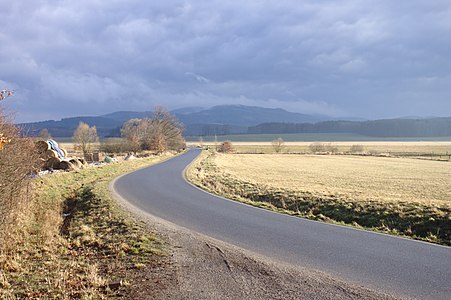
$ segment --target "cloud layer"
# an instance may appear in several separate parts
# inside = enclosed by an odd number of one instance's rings
[[[76,115],[96,115],[117,110],[148,110],[158,104],[173,108],[185,106],[211,106],[221,104],[242,104],[284,108],[297,112],[373,118],[413,115],[451,115],[451,3],[447,0],[425,1],[414,0],[342,1],[216,1],[137,1],[123,0],[101,1],[84,0],[74,1],[31,1],[17,0],[0,2],[0,88],[9,87],[16,90],[16,96],[7,103],[21,121],[51,119]]]

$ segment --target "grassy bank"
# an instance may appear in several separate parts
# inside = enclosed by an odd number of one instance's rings
[[[311,219],[343,224],[389,233],[451,246],[451,210],[449,198],[449,177],[441,174],[450,169],[449,163],[408,159],[339,156],[277,155],[260,155],[214,154],[205,151],[198,160],[187,172],[187,177],[195,184],[211,192],[260,207]]]
[[[33,181],[34,196],[30,204],[23,208],[18,215],[18,223],[10,230],[0,250],[0,298],[5,299],[71,299],[75,298],[88,299],[99,299],[125,296],[138,284],[143,288],[152,283],[142,278],[142,269],[151,270],[160,266],[164,254],[163,245],[156,235],[148,232],[143,224],[134,220],[119,208],[110,195],[108,185],[111,180],[121,174],[158,162],[170,156],[159,156],[150,158],[140,159],[67,173],[59,173],[37,178]]]

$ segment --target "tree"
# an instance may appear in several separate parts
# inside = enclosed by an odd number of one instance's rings
[[[126,138],[133,146],[137,148],[141,148],[142,146],[141,144],[144,136],[144,132],[145,130],[143,127],[142,120],[140,119],[131,119],[124,123],[121,129],[121,133],[122,137]]]
[[[233,151],[233,146],[231,141],[224,141],[224,142],[220,144],[218,151],[219,152],[225,153],[229,153]]]
[[[95,126],[90,127],[89,125],[83,122],[80,122],[78,128],[75,130],[73,138],[74,142],[78,144],[82,150],[82,151],[84,155],[88,153],[90,151],[92,143],[94,143],[98,141],[97,131]]]
[[[185,147],[186,145],[185,141],[182,135],[183,131],[183,125],[178,121],[176,117],[162,107],[156,107],[154,112],[150,120],[152,135],[151,149],[156,150],[163,151],[168,149],[171,150],[179,150]],[[164,144],[164,147],[160,146]]]
[[[47,128],[42,129],[39,133],[38,136],[38,137],[43,140],[47,140],[52,138],[52,137],[49,132]]]
[[[280,153],[283,148],[285,143],[283,139],[279,137],[279,138],[276,139],[271,142],[272,145],[276,153]]]
[[[150,118],[138,119],[133,119],[126,122],[121,129],[121,133],[129,142],[137,144],[143,150],[152,150],[161,153],[167,150],[179,150],[187,146],[182,135],[183,127],[181,123],[170,113],[161,107],[157,107]]]

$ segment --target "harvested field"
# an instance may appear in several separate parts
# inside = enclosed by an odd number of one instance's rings
[[[236,177],[248,181],[265,184],[274,188],[283,188],[300,191],[307,191],[321,195],[328,194],[360,201],[398,201],[419,202],[431,205],[451,205],[451,164],[434,161],[377,157],[344,156],[336,155],[216,155],[215,162],[218,167]]]
[[[203,158],[188,172],[188,176],[194,183],[215,193],[239,200],[309,218],[333,222],[338,222],[445,244],[450,244],[451,224],[451,164],[447,162],[402,158],[341,155],[298,155],[276,154],[204,154]]]

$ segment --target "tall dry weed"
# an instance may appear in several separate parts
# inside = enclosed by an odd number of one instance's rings
[[[0,132],[8,139],[8,143],[4,145],[0,153],[0,245],[6,245],[4,238],[9,233],[9,229],[15,222],[18,214],[27,204],[29,200],[31,175],[37,163],[37,158],[33,141],[30,139],[21,136],[20,131],[4,113],[0,109]]]

